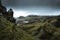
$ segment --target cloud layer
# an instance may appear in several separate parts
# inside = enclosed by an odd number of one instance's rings
[[[60,0],[2,0],[2,3],[7,6],[14,6],[12,7],[19,6],[40,6],[42,5],[45,6],[43,5],[48,6],[54,6],[59,7],[60,5]]]

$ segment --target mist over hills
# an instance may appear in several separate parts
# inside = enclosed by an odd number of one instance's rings
[[[9,8],[13,8],[13,9],[15,13],[14,12],[14,17],[18,17],[16,16],[23,15],[24,16],[25,14],[25,16],[30,14],[43,15],[60,15],[60,0],[16,0],[18,1],[14,0],[2,0],[2,4],[5,5],[9,10]],[[26,13],[26,11],[27,11],[27,12]],[[19,14],[20,15],[18,15],[18,14]]]

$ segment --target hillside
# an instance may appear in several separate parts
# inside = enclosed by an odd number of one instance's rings
[[[59,32],[60,28],[60,17],[58,16],[53,16],[55,17],[50,17],[46,18],[46,16],[43,20],[42,18],[42,21],[40,21],[32,23],[25,24],[19,25],[21,29],[22,29],[28,33],[29,34],[39,39],[44,40],[60,40],[60,30]]]
[[[4,18],[0,16],[0,40],[60,40],[60,30],[59,32],[60,28],[60,17],[50,17],[46,18],[46,17],[41,20],[41,21],[31,23],[23,24],[22,24],[18,26],[13,23],[10,22]],[[30,18],[30,20],[31,20],[31,19]],[[33,19],[33,21],[34,21],[34,20]]]
[[[24,31],[16,26],[15,24],[10,22],[4,18],[0,16],[0,40],[37,40],[35,38],[28,34]]]

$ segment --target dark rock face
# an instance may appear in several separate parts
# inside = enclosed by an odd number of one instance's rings
[[[13,17],[14,12],[13,11],[11,8],[7,11],[6,7],[2,5],[1,0],[0,1],[0,16],[2,16],[8,20],[12,22],[15,22],[15,19]]]

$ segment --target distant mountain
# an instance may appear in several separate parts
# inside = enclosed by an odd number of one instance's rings
[[[59,18],[60,16],[43,16],[33,15],[29,15],[25,17],[21,16],[17,18],[16,19],[16,23],[19,24],[24,24],[24,21],[28,21],[29,23],[33,23],[41,21],[45,19],[53,18],[54,17]]]

